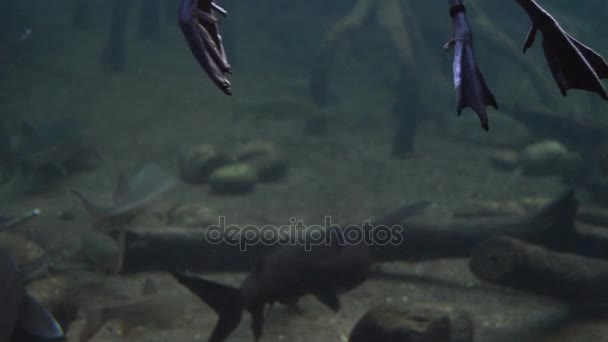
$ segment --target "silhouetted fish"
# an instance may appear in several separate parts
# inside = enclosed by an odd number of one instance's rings
[[[132,219],[136,214],[171,188],[176,184],[176,179],[170,175],[166,173],[155,164],[146,164],[130,178],[125,177],[123,173],[119,178],[118,184],[113,196],[113,204],[105,206],[97,204],[90,200],[83,194],[76,190],[71,190],[79,199],[91,217],[95,227],[100,227],[104,224],[109,223],[115,225],[120,225]]]
[[[8,217],[0,217],[0,231],[10,229],[20,225],[38,216],[41,211],[36,208],[35,209],[25,212],[21,215]]]
[[[133,328],[141,326],[152,326],[158,328],[171,327],[176,320],[178,318],[185,313],[183,306],[176,302],[169,296],[158,293],[154,284],[149,278],[144,284],[142,288],[142,296],[132,299],[102,306],[85,308],[84,312],[86,317],[85,325],[82,329],[79,341],[85,342],[92,338],[107,321],[118,320],[121,327],[121,334],[126,337]]]
[[[362,248],[357,250],[362,254],[352,253],[358,260],[351,262],[356,265],[348,272],[342,271],[339,261],[341,259],[340,250],[324,246],[315,247],[310,251],[295,246],[283,248],[259,260],[254,270],[242,283],[238,289],[183,273],[171,272],[175,278],[214,309],[219,314],[219,320],[209,340],[211,342],[224,341],[240,322],[243,310],[249,311],[252,316],[252,327],[256,341],[262,336],[265,306],[276,302],[292,303],[302,296],[311,294],[334,311],[338,311],[340,307],[338,296],[337,279],[333,279],[336,272],[344,273],[355,283],[361,283],[367,276],[372,260],[368,249]]]
[[[239,324],[244,310],[250,311],[252,318],[252,328],[256,342],[262,336],[264,321],[264,310],[267,304],[278,302],[285,304],[294,304],[301,296],[312,295],[335,312],[341,307],[337,294],[353,289],[367,279],[373,261],[370,246],[364,243],[349,245],[340,240],[331,240],[331,243],[316,244],[308,247],[295,245],[282,247],[266,256],[259,259],[254,270],[241,284],[240,288],[235,288],[216,283],[196,276],[179,272],[170,272],[176,279],[204,301],[218,313],[219,320],[210,337],[209,342],[223,342]],[[419,202],[412,205],[403,206],[371,222],[374,225],[392,225],[433,203],[427,202]],[[326,233],[326,238],[332,235]]]
[[[1,320],[0,329],[0,341],[25,342],[28,337],[43,339],[58,339],[63,337],[63,333],[62,329],[49,312],[35,299],[25,292],[22,281],[22,275],[18,270],[11,256],[3,250],[0,250],[0,316]]]

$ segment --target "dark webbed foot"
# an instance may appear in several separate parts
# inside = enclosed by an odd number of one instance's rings
[[[492,106],[497,109],[497,104],[494,96],[488,87],[476,63],[472,40],[472,35],[462,2],[462,0],[449,0],[450,8],[450,14],[452,18],[453,33],[453,37],[444,47],[445,50],[454,49],[453,68],[453,78],[457,99],[457,111],[459,116],[463,108],[470,107],[477,113],[483,129],[488,131],[489,127],[487,115],[486,106]]]
[[[226,74],[230,73],[230,66],[227,60],[218,27],[218,20],[213,14],[214,10],[225,16],[227,12],[220,7],[211,0],[182,0],[179,15],[179,22],[183,33],[193,54],[203,69],[215,84],[223,91],[230,96],[231,92],[230,83],[226,77]]]
[[[533,0],[516,0],[528,14],[532,22],[532,26],[525,41],[523,50],[524,54],[533,43],[538,30],[543,34],[543,51],[553,76],[563,96],[565,97],[568,89],[580,89],[596,93],[604,99],[608,101],[608,95],[600,80],[608,77],[608,65],[604,58],[590,48],[579,42],[561,28],[557,21],[545,10]]]

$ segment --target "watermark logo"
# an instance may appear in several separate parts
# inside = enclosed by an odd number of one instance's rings
[[[385,225],[374,225],[369,220],[360,225],[341,226],[333,223],[331,216],[326,216],[323,224],[307,225],[302,221],[292,217],[289,224],[276,226],[277,225],[236,225],[227,223],[226,217],[220,216],[217,224],[211,225],[204,230],[205,238],[210,244],[224,244],[237,247],[242,251],[247,251],[248,248],[258,245],[285,246],[304,246],[306,250],[310,250],[313,246],[333,246],[337,245],[344,246],[350,246],[365,245],[374,246],[401,245],[404,240],[404,230],[402,226],[398,225],[389,226]]]

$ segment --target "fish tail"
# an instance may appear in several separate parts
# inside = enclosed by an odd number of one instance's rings
[[[226,340],[231,333],[237,328],[241,320],[244,309],[244,305],[241,293],[239,289],[213,282],[203,278],[179,272],[170,272],[177,281],[188,289],[216,311],[219,317],[218,321],[209,339],[209,342],[220,342]]]

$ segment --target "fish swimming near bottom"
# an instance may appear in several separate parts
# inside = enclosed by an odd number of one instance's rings
[[[10,254],[5,251],[0,249],[0,316],[1,320],[0,329],[0,341],[25,342],[30,338],[40,340],[53,340],[62,338],[64,336],[62,328],[44,306],[26,292],[23,286],[23,276],[19,270]]]
[[[243,311],[247,310],[252,316],[252,328],[256,342],[263,335],[264,311],[267,304],[278,302],[284,304],[294,304],[301,296],[312,295],[336,313],[340,308],[338,294],[355,288],[366,280],[370,272],[372,264],[372,251],[369,245],[364,243],[354,244],[345,244],[340,240],[331,240],[330,243],[317,244],[307,247],[299,245],[284,246],[259,259],[254,269],[245,279],[237,289],[186,273],[173,271],[171,273],[177,281],[186,287],[210,306],[218,313],[219,319],[209,339],[210,342],[224,341],[240,323]],[[378,219],[371,221],[372,225],[392,225],[397,223],[403,218],[411,215],[431,205],[429,202],[419,202],[414,204],[403,206]],[[326,238],[332,235],[326,233]]]
[[[368,249],[351,247],[345,248],[348,252],[323,246],[315,247],[310,251],[295,246],[283,248],[259,260],[254,270],[243,282],[239,288],[233,288],[185,273],[171,272],[175,278],[214,309],[219,314],[219,320],[208,341],[213,342],[224,341],[239,324],[244,310],[251,312],[253,333],[256,341],[260,338],[263,331],[265,305],[277,302],[288,304],[296,302],[299,297],[306,295],[312,295],[336,313],[340,308],[338,296],[340,279],[336,279],[336,273],[343,273],[349,284],[358,285],[366,279],[371,265],[371,256]],[[347,260],[343,253],[349,253],[354,259],[348,261],[355,266],[351,269],[342,269],[340,259]]]
[[[153,282],[149,278],[144,284],[142,288],[142,296],[107,305],[95,307],[86,307],[83,309],[86,319],[85,324],[81,331],[79,341],[86,342],[96,335],[100,328],[102,328],[107,322],[115,320],[119,322],[121,329],[121,334],[126,337],[132,329],[142,326],[152,326],[158,328],[172,328],[176,319],[185,314],[184,308],[179,303],[175,303],[171,297],[158,292]]]

